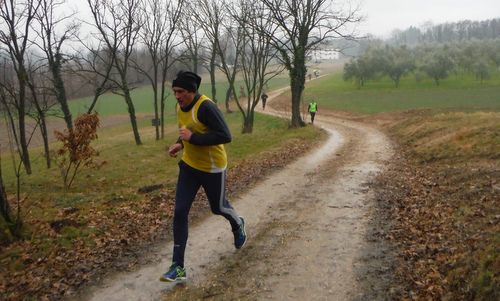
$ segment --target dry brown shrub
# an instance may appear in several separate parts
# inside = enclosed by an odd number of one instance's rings
[[[81,167],[95,167],[94,158],[100,154],[90,145],[92,141],[98,138],[97,133],[97,129],[99,126],[99,118],[96,112],[92,114],[85,114],[81,115],[75,119],[73,129],[66,129],[64,132],[54,131],[56,139],[62,143],[62,146],[57,151],[55,155],[55,159],[60,169],[64,184],[65,189],[70,188],[76,176],[81,169]]]

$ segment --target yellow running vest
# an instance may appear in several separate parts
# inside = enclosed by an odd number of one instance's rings
[[[183,154],[181,159],[187,164],[192,167],[199,170],[210,173],[216,173],[224,171],[227,166],[227,157],[224,146],[223,144],[206,146],[192,144],[187,141],[183,141]],[[206,125],[200,122],[197,118],[198,111],[201,104],[205,101],[211,101],[207,96],[201,95],[199,99],[189,111],[183,112],[178,105],[176,106],[178,123],[179,129],[184,127],[197,134],[201,134],[205,133],[209,130]]]

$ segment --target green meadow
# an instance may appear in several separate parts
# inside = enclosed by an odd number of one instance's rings
[[[104,116],[128,114],[127,107],[122,96],[110,93],[108,93],[100,97],[94,109],[98,111],[100,116]],[[150,115],[154,113],[153,102],[153,97],[152,88],[148,85],[133,89],[131,93],[137,115]],[[70,109],[75,116],[82,113],[85,113],[90,105],[91,97],[77,99],[70,101]],[[281,76],[272,79],[268,84],[269,89],[275,89],[289,84],[289,80],[285,76]],[[229,85],[226,81],[221,81],[216,84],[217,97],[219,102],[223,102]],[[167,97],[167,114],[171,114],[175,105],[175,101],[168,84]],[[200,87],[200,93],[211,96],[211,86],[208,82],[208,75],[206,75],[207,80],[203,81]],[[238,87],[243,84],[239,82],[235,85]]]
[[[442,80],[438,87],[430,78],[425,78],[417,82],[414,75],[407,76],[402,79],[399,87],[395,88],[393,82],[387,78],[368,81],[364,86],[358,89],[352,81],[343,81],[341,72],[327,75],[316,80],[306,82],[306,87],[303,98],[306,105],[313,98],[318,102],[319,108],[323,108],[367,114],[402,111],[417,109],[430,109],[440,111],[452,110],[457,111],[500,110],[500,71],[496,71],[491,78],[481,83],[470,74],[452,74],[449,78]]]

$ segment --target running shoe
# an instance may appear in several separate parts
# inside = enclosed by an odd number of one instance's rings
[[[167,282],[173,282],[179,280],[185,280],[187,276],[185,268],[181,266],[174,262],[170,267],[169,270],[160,277],[160,281]]]
[[[240,216],[241,221],[241,225],[235,230],[233,231],[234,237],[234,244],[236,249],[241,249],[245,244],[247,240],[247,236],[245,230],[245,222],[243,218],[241,217]]]

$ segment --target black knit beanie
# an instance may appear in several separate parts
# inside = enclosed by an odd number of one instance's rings
[[[179,87],[191,92],[197,92],[201,82],[201,77],[195,73],[188,71],[180,71],[177,75],[176,80],[175,78],[172,82],[172,87]]]

